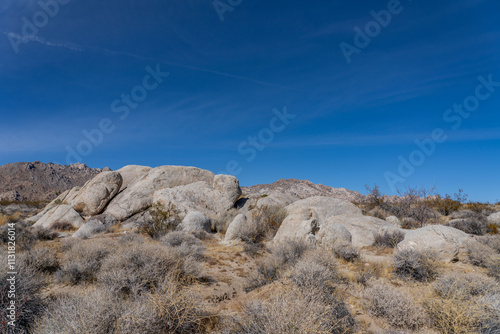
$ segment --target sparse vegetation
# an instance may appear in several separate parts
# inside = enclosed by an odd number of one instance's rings
[[[11,301],[15,300],[15,319],[16,329],[15,333],[29,333],[34,322],[42,313],[46,305],[41,293],[42,289],[46,283],[45,278],[33,271],[28,267],[24,267],[22,271],[22,275],[17,275],[15,282],[15,295],[14,299],[10,299],[9,292],[12,290],[11,285],[11,281],[8,281],[11,277],[5,269],[0,270],[0,299],[1,303],[0,312],[0,333],[12,333],[7,324],[11,319],[6,317],[11,313],[7,308]],[[7,255],[3,248],[0,252],[0,257],[3,268],[6,268],[6,263]]]
[[[381,248],[384,247],[395,248],[399,242],[403,241],[403,240],[405,236],[404,232],[394,229],[396,230],[386,230],[380,231],[375,235],[375,239],[374,246]]]
[[[498,309],[495,314],[494,308],[490,309],[491,303],[481,297],[486,294],[491,295],[498,291],[498,287],[496,283],[481,276],[476,274],[448,274],[434,282],[434,292],[437,296],[427,298],[425,302],[425,306],[433,321],[434,326],[444,333],[490,333],[498,325],[498,321],[493,320],[498,313]]]
[[[181,222],[180,216],[178,211],[174,204],[170,203],[164,205],[160,203],[155,203],[150,210],[151,217],[153,218],[149,221],[141,225],[139,229],[141,233],[148,235],[153,238],[159,238],[171,231],[175,230]]]
[[[275,206],[262,206],[257,208],[253,215],[252,224],[249,224],[240,235],[243,241],[252,244],[257,244],[263,241],[268,241],[272,239],[281,225],[287,214],[283,207]]]
[[[102,265],[97,275],[97,282],[103,285],[107,289],[121,296],[134,295],[140,295],[146,292],[151,291],[159,287],[167,274],[172,275],[185,281],[197,279],[201,272],[201,268],[198,262],[193,259],[191,254],[187,254],[178,249],[164,246],[145,243],[146,244],[134,244],[130,246],[121,248],[117,251],[112,253],[102,261]]]
[[[281,277],[285,272],[289,268],[296,264],[303,255],[311,246],[306,243],[293,240],[288,240],[290,241],[275,245],[269,249],[270,254],[257,263],[257,273],[249,279],[249,284],[246,291],[249,291],[273,282]]]
[[[315,333],[352,333],[354,325],[352,317],[343,303],[333,304],[325,303],[318,295],[310,294],[292,288],[291,291],[285,291],[277,293],[268,300],[255,300],[247,302],[243,307],[242,312],[227,319],[225,333],[251,334],[255,333],[272,334]]]
[[[400,329],[413,330],[418,330],[428,323],[428,320],[424,309],[411,297],[401,288],[396,288],[388,284],[381,282],[376,282],[365,290],[363,294],[364,299],[367,308],[372,315],[376,317],[380,317],[387,321],[390,325]]]
[[[58,231],[70,231],[75,230],[75,227],[69,223],[67,222],[60,222],[60,221],[52,224],[50,228],[53,230]]]
[[[403,278],[410,278],[419,281],[426,282],[434,279],[437,274],[437,262],[433,253],[429,252],[421,252],[414,250],[404,250],[397,252],[394,256],[394,270],[395,274]]]
[[[99,240],[86,240],[77,242],[63,254],[62,260],[60,265],[61,269],[56,274],[59,282],[72,285],[83,283],[93,283],[104,259],[112,252],[112,248],[109,243],[106,243]]]
[[[337,243],[333,248],[333,252],[337,257],[349,262],[353,262],[359,259],[359,249],[351,244],[349,243]]]

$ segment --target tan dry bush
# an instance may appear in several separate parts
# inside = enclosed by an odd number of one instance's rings
[[[323,291],[327,293],[333,293],[337,284],[345,283],[346,281],[337,269],[337,262],[333,254],[327,252],[323,249],[315,249],[307,252],[290,270],[287,274],[287,278],[300,288],[305,289],[311,289]]]
[[[404,289],[393,287],[392,285],[378,281],[366,289],[363,293],[364,302],[370,314],[376,317],[381,317],[392,326],[402,329],[413,330],[417,330],[428,324],[428,319],[424,309]]]
[[[225,319],[223,333],[252,334],[256,333],[269,334],[336,333],[353,333],[354,327],[350,314],[343,304],[326,304],[319,296],[300,291],[296,286],[276,292],[269,300],[258,300],[250,301],[243,305],[242,312],[231,316]]]
[[[350,243],[344,242],[339,242],[341,243],[336,243],[333,248],[333,252],[337,258],[343,259],[344,260],[348,262],[354,262],[358,260],[360,256],[359,248],[358,248],[354,246]]]
[[[48,273],[52,273],[56,271],[60,266],[56,250],[52,248],[46,247],[35,247],[19,255],[18,264],[22,269],[18,270],[22,272],[27,269],[32,271],[38,274]]]
[[[375,236],[374,246],[381,248],[384,247],[395,248],[399,242],[403,241],[405,236],[405,233],[399,230],[386,230],[382,231],[379,231]]]
[[[122,315],[118,325],[118,333],[123,334],[148,333],[152,334],[175,333],[204,333],[211,329],[218,321],[218,317],[208,307],[199,295],[179,285],[175,278],[168,277],[156,288],[139,299],[135,300],[130,309]]]
[[[366,215],[375,217],[380,219],[384,219],[384,220],[388,217],[392,215],[390,212],[382,208],[377,206],[367,212]]]
[[[500,315],[500,310],[495,310],[495,304],[488,301],[488,297],[500,293],[499,285],[493,280],[485,278],[481,275],[473,273],[449,273],[436,281],[433,285],[435,295],[425,301],[425,305],[436,327],[443,333],[486,333],[485,329],[491,329],[498,325],[498,321],[492,324],[491,317],[495,317],[495,313]]]
[[[313,246],[304,241],[292,240],[288,240],[288,241],[272,245],[269,249],[270,254],[257,262],[257,271],[254,275],[250,276],[247,288],[246,287],[247,292],[268,284],[282,277],[287,269],[295,265],[304,254],[308,250]]]
[[[107,242],[101,239],[94,239],[90,240],[75,241],[66,251],[63,255],[61,262],[61,268],[56,274],[59,282],[72,285],[82,283],[91,283],[95,282],[97,274],[100,268],[102,263],[106,258],[110,254],[116,249],[111,242]]]
[[[116,252],[106,258],[103,262],[97,277],[97,281],[111,291],[122,296],[133,295],[131,296],[139,295],[157,288],[163,281],[167,275],[173,275],[185,280],[194,280],[199,277],[202,269],[199,263],[189,256],[183,255],[180,251],[170,247],[163,246],[159,244],[138,244],[127,247],[122,247]]]
[[[50,305],[43,316],[37,320],[34,332],[38,334],[70,334],[77,333],[94,334],[117,333],[117,323],[127,305],[119,299],[114,298],[114,296],[105,289],[94,289],[90,291],[85,291],[78,295],[68,296],[61,297]]]
[[[376,262],[372,263],[356,262],[353,269],[354,275],[352,278],[353,281],[359,284],[366,285],[369,281],[373,279],[384,278],[391,278],[391,276],[393,269],[385,264]]]
[[[393,265],[395,274],[403,278],[410,278],[415,280],[424,282],[432,280],[437,276],[437,268],[439,267],[439,263],[436,259],[435,253],[429,252],[420,252],[416,250],[405,250],[397,252],[394,256]]]
[[[0,271],[0,333],[36,333],[31,330],[32,325],[36,318],[40,316],[46,306],[45,301],[42,296],[42,290],[46,285],[45,277],[24,266],[17,268],[21,272],[16,276],[15,287],[15,296],[12,300],[8,294],[11,289],[11,284],[8,280],[12,276],[3,268],[7,268],[7,250],[2,247],[0,250],[0,260],[2,267]],[[6,317],[10,312],[6,307],[13,299],[15,302],[16,307],[15,320],[16,327],[14,332],[7,323],[10,319]]]
[[[489,292],[492,293],[496,291],[500,293],[500,287],[494,279],[486,277],[477,273],[447,273],[441,277],[433,284],[433,288],[436,294],[442,298],[459,300],[463,299],[467,300],[484,294]]]
[[[434,328],[435,327],[442,333],[466,334],[473,333],[477,333],[484,313],[480,307],[473,300],[469,300],[462,298],[457,299],[455,298],[446,299],[439,297],[435,298],[427,298],[424,303],[426,309],[432,320]]]

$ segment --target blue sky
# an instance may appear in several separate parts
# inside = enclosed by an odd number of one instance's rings
[[[412,1],[313,1],[305,2],[232,0],[204,1],[117,0],[99,1],[58,0],[41,0],[42,6],[33,0],[0,0],[0,164],[19,161],[68,162],[81,161],[92,167],[118,168],[130,164],[155,166],[168,164],[187,165],[236,174],[242,185],[274,182],[281,178],[309,179],[313,182],[365,192],[364,185],[376,183],[388,194],[405,185],[436,186],[439,192],[452,194],[462,187],[473,200],[500,201],[500,185],[500,77],[500,4],[496,0]],[[342,42],[356,49],[348,62],[340,46]],[[455,113],[452,105],[465,102],[473,112]],[[441,136],[432,139],[432,132],[442,128]],[[429,144],[423,149],[416,145],[416,139]],[[384,26],[376,21],[372,11],[379,14]],[[356,44],[357,27],[363,32]]]

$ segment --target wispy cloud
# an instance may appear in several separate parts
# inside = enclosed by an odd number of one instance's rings
[[[256,84],[290,90],[299,91],[299,89],[293,87],[281,85],[243,76],[211,69],[204,68],[187,64],[172,62],[162,59],[152,57],[148,57],[131,53],[119,51],[115,51],[101,47],[90,46],[64,42],[55,42],[47,40],[37,36],[21,36],[12,32],[3,32],[3,34],[10,38],[19,39],[24,43],[31,42],[35,42],[46,46],[59,47],[81,52],[84,51],[101,53],[107,55],[120,55],[137,59],[142,60],[152,61],[165,64],[171,66],[178,67],[201,72],[209,73],[217,75],[256,83]]]
[[[17,41],[21,41],[23,43],[34,42],[47,46],[59,47],[69,49],[75,51],[81,51],[85,50],[81,47],[74,44],[49,41],[37,36],[26,36],[24,35],[22,36],[12,32],[4,32],[2,33],[10,39],[13,39]]]

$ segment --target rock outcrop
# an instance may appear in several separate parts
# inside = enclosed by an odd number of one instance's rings
[[[63,204],[61,205],[57,205],[48,210],[34,225],[39,227],[50,228],[56,223],[67,224],[71,225],[75,228],[79,228],[83,223],[83,218],[75,211],[71,205]]]
[[[63,193],[54,200],[39,214],[29,219],[37,225],[50,228],[54,222],[67,222],[79,229],[74,236],[86,238],[100,232],[112,222],[122,221],[124,228],[133,228],[152,219],[148,209],[155,203],[168,205],[173,204],[183,220],[181,227],[186,230],[203,230],[209,232],[211,228],[211,223],[207,216],[222,214],[233,207],[241,194],[238,180],[234,176],[224,175],[215,175],[209,171],[192,167],[170,166],[163,166],[155,168],[140,166],[127,166],[115,172],[109,171],[100,173],[82,187],[76,187]],[[88,218],[87,222],[83,223],[84,218]]]
[[[86,183],[78,192],[75,198],[70,200],[74,208],[84,216],[93,216],[99,214],[109,202],[119,191],[123,180],[121,174],[117,172],[110,172],[102,172],[94,178]]]
[[[93,217],[84,223],[72,236],[73,237],[81,239],[86,239],[98,234],[108,231],[109,228],[117,223],[117,221],[112,215],[106,215],[98,215]]]
[[[446,262],[450,262],[458,259],[459,253],[465,252],[466,248],[467,242],[474,242],[473,237],[466,233],[455,228],[439,225],[430,225],[414,230],[410,230],[406,232],[405,239],[397,245],[398,250],[405,250],[410,249],[420,251],[430,251],[435,253],[439,259]]]

